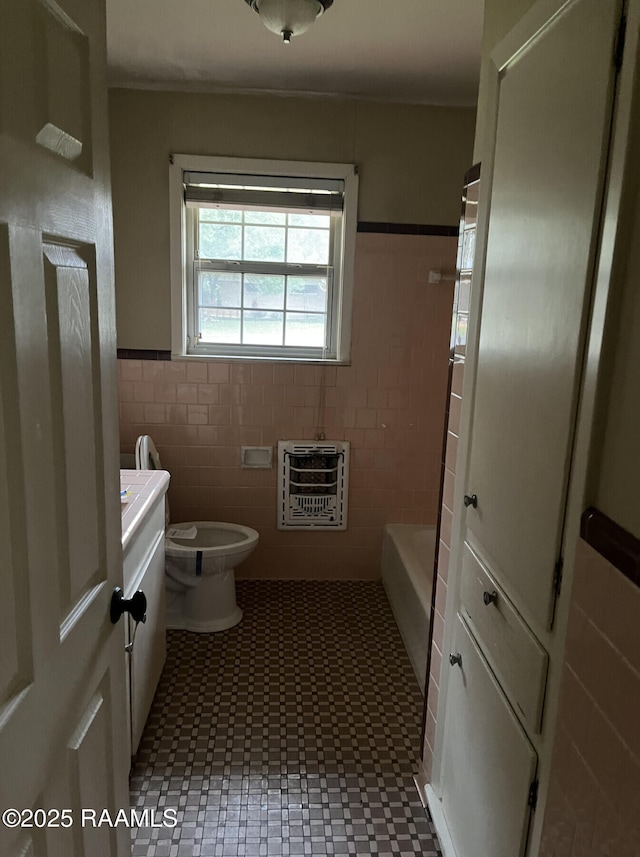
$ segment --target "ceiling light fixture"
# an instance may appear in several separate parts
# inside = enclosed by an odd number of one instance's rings
[[[332,5],[333,0],[245,0],[259,15],[265,26],[271,31],[282,36],[284,43],[289,44],[293,36],[299,35],[307,31],[318,17]]]

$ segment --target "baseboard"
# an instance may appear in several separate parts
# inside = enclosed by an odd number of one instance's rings
[[[418,771],[413,778],[423,807],[428,811],[428,808],[426,800],[426,788],[428,784],[428,777],[422,760],[419,760],[418,767]]]
[[[443,857],[457,857],[444,815],[441,801],[436,795],[431,785],[427,784],[424,789],[424,795],[426,802],[439,842]]]

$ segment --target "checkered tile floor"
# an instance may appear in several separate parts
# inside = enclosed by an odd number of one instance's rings
[[[179,823],[174,829],[159,827],[135,831],[133,857],[243,857],[247,855],[419,855],[435,857],[441,852],[412,780],[418,752],[422,698],[381,584],[377,583],[301,581],[237,581],[238,601],[245,614],[237,628],[216,635],[169,631],[167,662],[141,743],[131,781],[132,806],[153,810],[176,809]]]

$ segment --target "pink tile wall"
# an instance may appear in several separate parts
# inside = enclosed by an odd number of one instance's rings
[[[440,535],[436,584],[436,595],[432,634],[432,648],[429,679],[428,683],[425,734],[422,757],[422,762],[426,779],[430,780],[433,761],[435,735],[445,623],[444,617],[448,586],[449,559],[451,546],[451,537],[456,461],[459,436],[466,347],[466,340],[461,340],[456,336],[451,382],[451,391],[446,415],[447,423],[446,443],[444,453],[444,474],[442,503],[440,513]],[[465,319],[465,329],[468,315],[457,306],[457,328],[460,328],[460,318]]]
[[[131,452],[138,434],[149,433],[156,442],[164,465],[171,471],[170,500],[173,520],[230,520],[257,528],[261,538],[259,548],[238,570],[238,576],[367,579],[378,578],[384,523],[432,523],[436,521],[453,289],[451,283],[428,284],[428,270],[454,266],[456,238],[362,233],[357,236],[351,365],[338,367],[256,361],[119,361],[121,451]],[[244,470],[239,467],[241,445],[275,445],[279,439],[311,439],[322,426],[328,439],[352,441],[348,531],[331,533],[283,532],[276,530],[276,470]]]
[[[445,624],[445,609],[448,590],[449,568],[452,534],[454,487],[462,405],[463,384],[470,305],[473,254],[466,253],[466,248],[475,246],[475,234],[480,183],[476,176],[465,189],[463,215],[456,262],[457,280],[453,307],[454,327],[451,333],[450,347],[453,351],[451,370],[451,387],[445,415],[447,431],[444,449],[444,461],[440,462],[444,468],[435,590],[435,598],[431,639],[431,651],[427,689],[423,747],[422,752],[422,773],[426,781],[430,782],[432,772]]]
[[[545,812],[541,857],[638,857],[640,853],[640,590],[585,542],[579,540],[563,676],[561,701],[552,761],[552,777]]]
[[[464,368],[464,355],[455,354],[452,372],[452,384],[447,416],[447,437],[445,451],[445,466],[441,512],[441,519],[437,574],[435,609],[433,621],[431,662],[428,685],[425,732],[422,759],[425,775],[430,781],[433,758],[444,634],[445,621],[444,617],[448,586],[449,559],[451,544],[451,527],[453,516],[453,497],[455,477],[455,465],[460,423],[462,384]]]

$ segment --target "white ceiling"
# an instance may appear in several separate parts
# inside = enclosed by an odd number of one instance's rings
[[[264,27],[257,14],[242,0],[107,0],[108,55],[111,86],[222,91],[238,90],[320,94],[441,105],[473,105],[476,101],[484,0],[337,0],[315,23],[311,30],[286,45]]]

